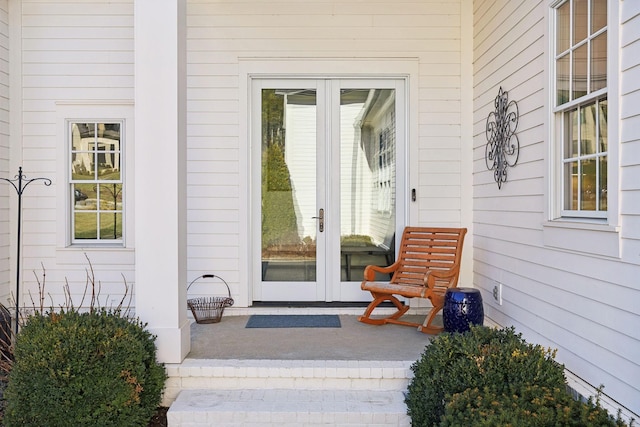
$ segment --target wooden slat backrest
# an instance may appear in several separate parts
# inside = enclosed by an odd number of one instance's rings
[[[423,285],[426,272],[430,270],[447,270],[456,265],[458,271],[453,282],[457,284],[463,242],[466,228],[440,228],[406,227],[404,231],[397,259],[398,267],[390,281],[396,284]]]

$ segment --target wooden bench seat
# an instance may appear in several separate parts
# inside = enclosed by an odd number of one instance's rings
[[[457,286],[464,239],[467,228],[441,228],[405,227],[396,261],[388,267],[383,267],[370,265],[365,268],[361,289],[371,292],[373,299],[366,309],[363,315],[357,319],[361,322],[378,325],[389,323],[412,326],[425,333],[434,334],[441,332],[444,328],[432,325],[433,320],[444,304],[444,295],[447,289]],[[414,298],[425,298],[430,300],[433,306],[422,324],[399,320],[408,311],[409,306],[402,303],[397,297]],[[390,301],[398,310],[389,316],[379,318],[370,317],[375,308],[385,301]],[[390,281],[376,281],[376,274],[392,274]]]

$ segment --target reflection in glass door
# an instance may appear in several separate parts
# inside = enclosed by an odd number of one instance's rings
[[[340,236],[341,282],[362,282],[364,267],[369,264],[388,265],[394,261],[396,220],[395,206],[396,170],[396,130],[395,89],[341,89],[340,94]]]
[[[254,287],[254,301],[364,301],[371,297],[358,288],[367,264],[388,265],[394,261],[396,231],[401,229],[396,210],[398,181],[396,164],[401,148],[397,142],[405,135],[396,125],[398,118],[398,92],[404,81],[346,80],[279,81],[266,79],[254,81],[252,96],[260,101],[253,104],[254,128],[253,172],[260,171],[253,181],[254,195],[254,230],[260,230],[259,242],[254,240],[254,257],[260,264],[254,263],[254,276],[260,280]]]
[[[299,89],[290,90],[262,89],[261,199],[262,219],[261,223],[262,261],[262,282],[316,282],[316,276],[316,175],[316,91]]]

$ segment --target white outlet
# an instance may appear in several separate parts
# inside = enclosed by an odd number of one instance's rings
[[[500,305],[502,305],[502,283],[496,283],[496,284],[493,289],[493,297],[496,302]]]

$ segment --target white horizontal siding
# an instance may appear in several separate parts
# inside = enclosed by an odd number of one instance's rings
[[[623,179],[621,183],[620,201],[620,210],[623,226],[621,232],[623,257],[631,264],[639,265],[638,255],[640,248],[640,132],[640,70],[640,4],[636,2],[621,2],[621,54],[620,58],[621,78],[620,92],[621,96],[620,113],[621,124],[620,139],[620,175]],[[627,375],[636,404],[632,409],[639,413],[640,409],[640,334],[636,329],[633,336],[635,340],[629,343],[634,353],[634,365],[631,369],[635,374]],[[621,295],[622,298],[627,297],[632,301],[640,301],[638,278],[640,267],[630,275],[634,276],[624,285],[628,295]],[[638,325],[640,320],[640,310],[636,302],[630,310],[632,318],[627,320],[630,325]]]
[[[8,0],[1,0],[0,5],[0,177],[12,179],[17,171],[10,171],[9,104],[9,49]],[[9,211],[11,204],[16,201],[9,184],[1,182],[0,187],[0,301],[4,302],[9,294],[13,282],[10,271],[11,248],[10,243],[10,218]]]
[[[22,108],[21,163],[28,178],[45,177],[53,179],[53,185],[48,188],[37,182],[30,185],[24,196],[23,225],[23,278],[25,291],[37,294],[37,282],[33,273],[46,269],[47,291],[58,301],[63,301],[62,285],[68,280],[74,294],[74,302],[81,297],[81,290],[84,286],[88,263],[84,255],[85,251],[96,272],[96,279],[101,281],[103,298],[116,299],[124,292],[123,276],[132,286],[134,266],[131,250],[98,250],[94,249],[56,250],[57,244],[60,240],[58,214],[64,202],[58,198],[58,186],[66,183],[57,181],[59,170],[65,166],[65,159],[58,157],[65,151],[58,148],[65,142],[59,132],[58,114],[56,104],[61,101],[85,101],[89,104],[111,100],[132,100],[134,91],[133,58],[133,0],[113,1],[89,0],[73,0],[64,2],[23,0],[12,12],[19,15],[15,21],[21,23],[21,52],[15,58],[21,58],[22,77],[13,81],[21,84],[20,99],[12,100],[14,108]]]
[[[420,210],[414,221],[429,224],[460,224],[460,107],[461,103],[460,28],[460,2],[425,1],[379,2],[344,1],[340,2],[261,1],[229,2],[191,0],[187,2],[188,43],[188,138],[189,274],[194,277],[204,271],[218,272],[229,281],[228,274],[239,278],[233,256],[248,243],[239,241],[242,224],[237,224],[245,194],[238,194],[238,183],[248,179],[246,170],[241,170],[240,153],[247,142],[239,140],[240,124],[247,119],[240,116],[238,69],[239,58],[261,57],[302,58],[396,58],[403,57],[418,58],[420,65],[418,91],[419,116],[419,164],[424,170],[443,169],[448,172],[421,175],[413,185],[418,189]],[[443,186],[449,186],[448,199],[443,201],[427,195],[439,192]],[[196,201],[204,196],[209,201]]]
[[[487,315],[502,325],[515,325],[526,339],[559,349],[558,358],[568,369],[594,386],[605,385],[604,393],[636,413],[640,411],[640,334],[637,329],[640,319],[640,288],[637,278],[640,273],[638,234],[633,228],[640,211],[639,183],[638,117],[640,106],[638,79],[633,78],[638,72],[638,13],[625,12],[627,21],[622,30],[622,104],[620,157],[622,161],[620,198],[622,218],[620,234],[622,238],[620,259],[598,256],[589,252],[591,246],[608,244],[612,241],[606,233],[582,230],[542,229],[546,219],[546,205],[550,196],[547,189],[547,163],[550,151],[546,125],[550,119],[546,101],[549,84],[547,80],[546,2],[516,2],[475,0],[474,8],[474,285],[483,290]],[[508,170],[508,179],[500,191],[485,163],[486,121],[500,86],[509,93],[509,99],[518,102],[520,117],[518,128],[520,155],[517,166]],[[574,251],[558,250],[547,244],[559,238],[575,241]],[[491,291],[496,282],[503,283],[503,305],[499,306],[492,300]],[[634,2],[619,2],[624,5]]]

